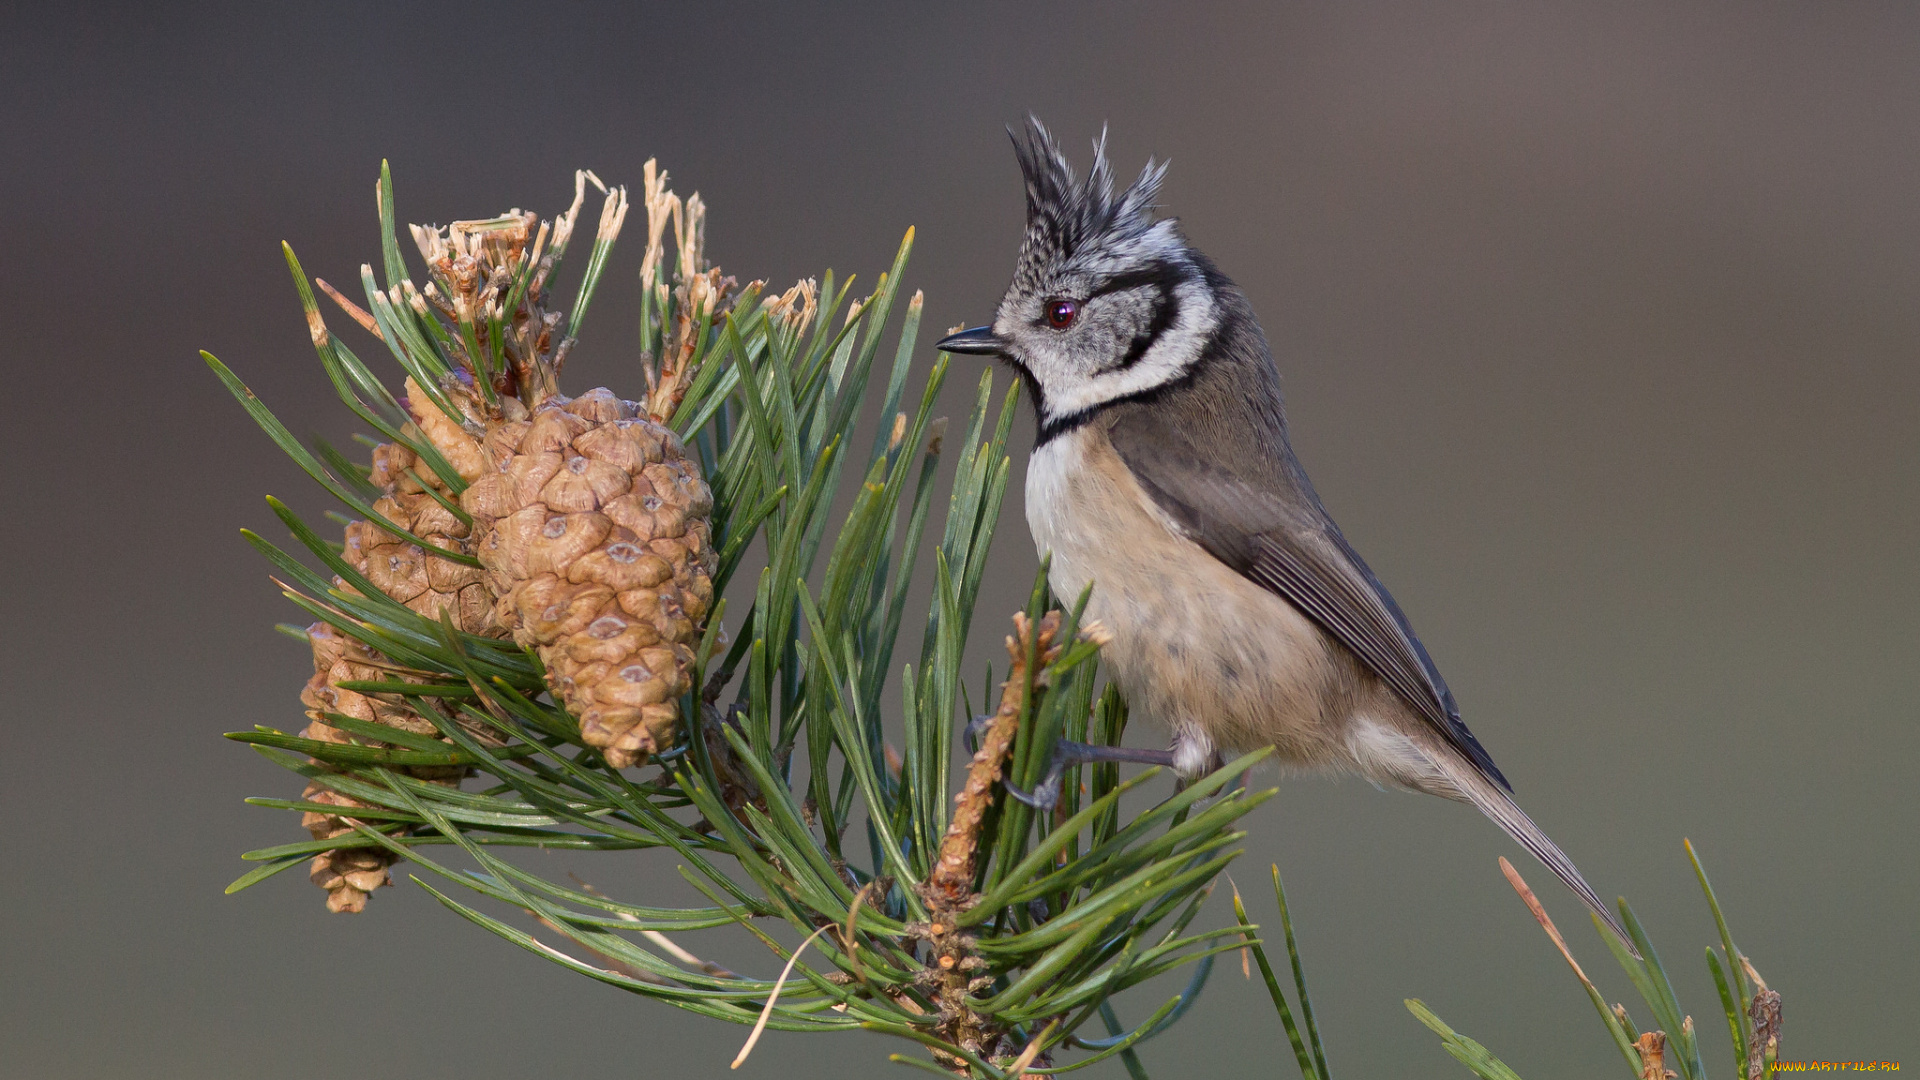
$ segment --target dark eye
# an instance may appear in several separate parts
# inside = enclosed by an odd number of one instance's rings
[[[1077,302],[1069,299],[1054,299],[1046,302],[1045,307],[1047,320],[1053,329],[1064,330],[1072,324],[1077,315],[1078,307]]]

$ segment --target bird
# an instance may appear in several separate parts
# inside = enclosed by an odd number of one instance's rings
[[[1169,764],[1184,782],[1217,767],[1224,757],[1271,745],[1286,766],[1345,774],[1471,804],[1544,863],[1633,951],[1629,937],[1568,856],[1514,802],[1511,785],[1461,718],[1454,696],[1403,611],[1331,518],[1289,442],[1279,370],[1247,296],[1156,205],[1167,167],[1153,160],[1117,195],[1102,133],[1087,177],[1080,178],[1046,127],[1031,117],[1023,132],[1010,131],[1025,184],[1026,224],[1012,279],[989,324],[953,333],[936,344],[939,351],[996,358],[1014,368],[1038,421],[1025,486],[1026,517],[1056,597],[1088,596],[1085,617],[1107,627],[1102,663],[1132,709],[1171,731],[1166,751],[1061,743],[1046,781],[1033,793],[1009,789],[1028,802],[1051,805],[1066,761],[1117,760]]]

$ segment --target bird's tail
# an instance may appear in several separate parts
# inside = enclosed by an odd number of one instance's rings
[[[1507,793],[1464,760],[1451,760],[1451,754],[1436,762],[1463,797],[1499,826],[1565,883],[1605,924],[1629,953],[1639,959],[1640,954],[1622,925],[1589,885],[1573,862],[1528,816]]]

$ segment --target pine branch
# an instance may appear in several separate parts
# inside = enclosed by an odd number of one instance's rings
[[[619,989],[717,1019],[784,1029],[885,1031],[930,1048],[940,1069],[984,1078],[1102,1061],[1137,1048],[1187,1013],[1210,972],[1210,957],[1242,943],[1238,930],[1187,932],[1217,875],[1237,853],[1236,821],[1270,793],[1231,783],[1265,754],[1251,754],[1128,818],[1120,798],[1156,774],[1121,780],[1113,766],[1071,769],[1052,819],[1039,819],[1005,795],[1004,781],[1031,782],[1061,734],[1116,743],[1126,727],[1113,692],[1097,694],[1098,630],[1049,607],[1043,581],[1016,619],[1009,669],[983,745],[956,804],[948,791],[961,665],[1010,469],[1011,390],[996,402],[989,372],[957,443],[933,410],[948,367],[915,364],[921,297],[897,305],[912,233],[864,298],[828,274],[763,300],[705,263],[704,208],[649,164],[639,199],[649,215],[642,275],[643,402],[622,406],[609,391],[567,400],[559,378],[627,207],[624,190],[576,173],[574,202],[552,220],[523,211],[410,230],[428,271],[416,287],[402,256],[390,174],[377,187],[384,285],[363,266],[364,306],[320,288],[393,356],[404,392],[392,393],[326,327],[298,263],[290,260],[324,369],[345,403],[387,440],[370,468],[330,449],[316,458],[223,365],[208,359],[276,443],[363,518],[327,540],[276,501],[305,557],[250,536],[317,623],[299,634],[317,651],[302,735],[265,727],[232,734],[309,785],[302,798],[252,801],[324,823],[313,840],[260,849],[231,891],[250,887],[306,858],[355,869],[356,905],[396,861],[452,912],[550,962]],[[631,545],[662,557],[672,582],[580,593],[614,569],[557,577],[548,612],[520,601],[514,582],[561,558],[558,547],[586,512],[548,503],[607,497],[627,481],[583,463],[527,481],[546,506],[511,558],[485,545],[513,519],[497,509],[537,463],[522,450],[542,415],[565,405],[583,425],[671,423],[623,474],[632,482],[681,453],[712,494],[674,505],[680,548]],[[653,609],[635,607],[649,590],[676,596],[650,630],[684,650],[685,676],[661,697],[654,689],[643,753],[607,735],[579,682],[610,677],[588,658]],[[668,850],[707,905],[660,908],[548,879],[515,861],[514,849]],[[1186,989],[1120,1040],[1084,1040],[1076,1032],[1124,991],[1192,964]],[[664,935],[729,925],[769,950],[765,974],[736,973],[699,960]],[[591,181],[608,193],[570,319],[551,293]],[[924,547],[932,545],[933,601],[895,707],[882,701]],[[577,638],[577,656],[525,623],[566,624],[569,603],[619,615],[607,636]],[[654,685],[665,652],[591,702]],[[862,459],[850,448],[862,414],[878,410],[880,433]],[[867,393],[887,334],[897,334],[882,390]],[[850,510],[835,526],[844,474],[856,474]],[[953,477],[942,521],[931,497],[943,475]],[[1093,1051],[1074,1065],[1053,1064],[1075,1046]]]
[[[1036,634],[1023,613],[1014,615],[1015,634],[1005,639],[1010,665],[999,708],[987,723],[956,804],[956,810],[939,849],[939,856],[925,888],[930,904],[938,904],[946,914],[957,914],[972,895],[979,835],[986,815],[997,801],[996,787],[1001,781],[1029,695],[1029,657],[1034,655],[1042,666],[1057,659],[1060,649],[1055,640],[1060,627],[1061,613],[1053,610],[1041,620]]]

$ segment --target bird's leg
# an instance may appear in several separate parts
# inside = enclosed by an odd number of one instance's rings
[[[1126,762],[1170,766],[1174,764],[1174,755],[1172,750],[1149,750],[1083,743],[1062,739],[1056,743],[1046,772],[1031,793],[1004,779],[1001,783],[1011,797],[1042,811],[1050,810],[1058,801],[1064,771],[1069,765],[1098,762]]]

